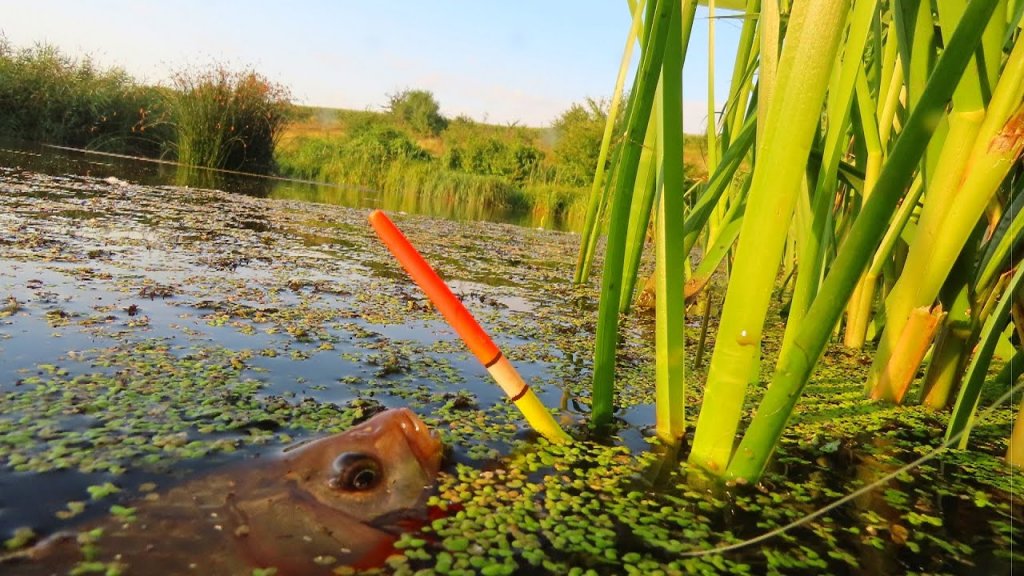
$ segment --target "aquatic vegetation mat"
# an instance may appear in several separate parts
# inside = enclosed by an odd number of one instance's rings
[[[394,552],[376,572],[403,574],[458,573],[646,574],[1007,573],[1012,560],[1020,563],[1021,483],[1000,461],[1014,413],[1009,405],[976,425],[969,451],[951,451],[827,515],[757,545],[724,554],[686,556],[692,552],[734,543],[786,524],[872,481],[939,445],[947,416],[909,407],[882,407],[863,400],[864,354],[830,350],[791,423],[770,471],[758,486],[713,487],[650,440],[653,424],[652,318],[633,316],[622,333],[614,434],[592,439],[581,424],[588,411],[597,286],[569,286],[578,240],[577,235],[486,223],[459,223],[393,214],[397,222],[566,426],[580,441],[566,447],[549,444],[524,430],[520,416],[372,234],[363,210],[263,199],[202,189],[138,185],[115,179],[51,176],[0,167],[0,537],[6,550],[23,549],[49,534],[104,515],[130,515],[132,501],[179,484],[217,465],[254,458],[299,440],[343,430],[388,407],[409,406],[454,449],[431,504],[433,521],[398,538]],[[698,403],[705,373],[688,361],[690,406]],[[765,355],[776,353],[781,332],[767,337]],[[687,335],[692,353],[696,329]]]

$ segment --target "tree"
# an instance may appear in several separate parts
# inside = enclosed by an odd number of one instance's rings
[[[410,127],[420,135],[436,136],[447,127],[448,120],[440,114],[440,107],[432,92],[425,90],[411,90],[407,89],[389,96],[388,109],[393,116]]]
[[[607,118],[607,103],[588,98],[584,105],[574,104],[554,121],[553,126],[556,136],[553,152],[557,160],[560,173],[565,180],[572,183],[582,185],[587,183],[593,178],[599,154],[604,129]]]

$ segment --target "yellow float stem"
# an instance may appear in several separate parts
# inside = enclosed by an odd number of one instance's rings
[[[531,427],[546,438],[553,441],[567,441],[571,439],[558,424],[536,394],[523,379],[508,359],[500,352],[495,362],[486,367],[488,371],[502,389],[524,416]]]

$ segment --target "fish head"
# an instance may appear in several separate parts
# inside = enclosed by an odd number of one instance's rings
[[[354,519],[365,523],[421,505],[428,489],[433,485],[441,464],[442,445],[436,433],[431,431],[410,409],[390,409],[342,433],[317,440],[285,453],[286,477],[296,482],[298,488],[322,505],[339,511]]]

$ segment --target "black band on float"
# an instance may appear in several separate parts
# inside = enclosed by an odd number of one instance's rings
[[[500,350],[499,350],[495,357],[493,359],[483,365],[487,369],[488,369],[495,364],[502,358],[502,354]]]
[[[529,385],[525,384],[523,387],[515,396],[511,397],[511,401],[515,402],[521,399],[529,390]]]

